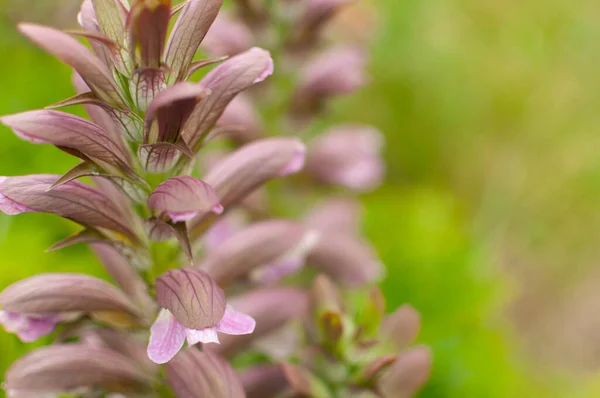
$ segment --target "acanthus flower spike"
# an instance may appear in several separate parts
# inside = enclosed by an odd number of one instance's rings
[[[83,30],[64,32],[34,24],[19,24],[19,30],[37,45],[72,68],[76,95],[42,109],[0,117],[0,121],[28,142],[50,144],[82,161],[62,175],[43,174],[0,178],[0,211],[10,215],[28,212],[52,213],[82,225],[79,231],[52,246],[48,252],[77,244],[89,244],[117,286],[94,277],[68,273],[40,274],[12,284],[0,293],[0,325],[26,343],[46,336],[54,345],[34,351],[12,364],[2,384],[10,398],[66,394],[124,396],[174,395],[180,398],[265,398],[294,393],[323,397],[376,396],[412,395],[427,378],[432,363],[429,350],[419,347],[402,352],[417,335],[421,319],[413,308],[405,305],[387,317],[381,291],[352,292],[353,301],[335,283],[354,288],[377,281],[384,271],[371,245],[360,237],[360,207],[348,196],[377,187],[383,176],[380,133],[366,126],[341,125],[303,143],[293,122],[313,122],[330,98],[349,94],[365,83],[366,52],[344,43],[321,43],[323,27],[348,0],[286,0],[286,9],[258,6],[251,0],[239,0],[218,17],[223,0],[83,0],[77,20]],[[249,348],[272,362],[251,368],[241,378],[228,362]],[[271,52],[284,62],[282,76],[272,83],[255,87],[275,71]],[[311,292],[305,287],[314,270],[294,276],[305,264],[331,276],[317,275]],[[83,105],[91,121],[55,109]],[[330,186],[345,187],[344,196],[322,201]],[[267,183],[298,172],[291,182]],[[319,204],[311,210],[300,204],[309,200]],[[270,48],[251,47],[256,40]],[[204,59],[197,49],[215,58]]]

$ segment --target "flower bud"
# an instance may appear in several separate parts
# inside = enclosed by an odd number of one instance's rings
[[[34,276],[17,282],[4,289],[0,294],[0,305],[4,310],[17,313],[32,314],[50,314],[74,312],[124,312],[135,316],[139,315],[139,310],[121,291],[104,281],[94,277],[81,274],[59,273],[48,273]]]
[[[421,325],[421,318],[419,312],[415,310],[412,306],[405,304],[384,319],[380,328],[380,334],[383,341],[391,343],[399,350],[403,349],[415,340],[420,331]]]
[[[221,284],[228,284],[236,278],[247,274],[252,271],[257,272],[256,267],[261,266],[268,268],[261,271],[263,277],[268,279],[267,273],[280,273],[284,275],[302,266],[306,252],[311,248],[314,243],[312,239],[312,234],[299,224],[284,220],[269,220],[254,224],[236,233],[208,254],[198,266],[207,272]],[[258,278],[262,276],[255,274]]]
[[[273,398],[279,396],[289,385],[280,366],[272,365],[259,365],[246,370],[241,375],[241,379],[247,398]]]
[[[226,361],[216,354],[208,351],[203,352],[193,349],[188,349],[181,352],[170,362],[166,366],[167,381],[174,391],[178,398],[246,398],[240,378]]]
[[[217,128],[223,130],[221,134],[243,143],[249,142],[260,138],[262,131],[262,125],[258,114],[251,101],[251,99],[242,93],[235,97],[227,107],[221,116],[217,123]]]
[[[371,247],[365,243],[355,238],[341,235],[325,234],[308,256],[307,264],[315,267],[329,275],[335,280],[350,287],[356,287],[379,280],[384,272],[384,268]]]
[[[226,15],[219,15],[210,28],[201,45],[211,56],[229,56],[238,54],[250,48],[253,43],[252,33],[248,27],[241,22]]]
[[[428,347],[419,346],[411,349],[399,355],[395,362],[387,368],[376,383],[377,387],[383,398],[410,398],[418,391],[429,377],[431,371],[432,361],[432,355]]]
[[[298,90],[295,95],[294,104],[294,110],[299,116],[313,113],[321,108],[324,101],[331,97],[350,94],[365,84],[366,78],[365,74],[366,56],[361,49],[353,47],[339,47],[330,49],[319,55],[302,68]]]
[[[183,134],[185,140],[193,150],[197,150],[201,145],[211,129],[216,123],[227,106],[239,93],[264,80],[273,73],[274,68],[272,59],[269,52],[256,46],[242,53],[228,59],[212,70],[200,81],[200,85],[210,90],[212,94],[197,107],[190,117],[189,121]]]
[[[92,347],[82,344],[66,344],[46,347],[35,350],[13,363],[6,373],[3,386],[9,397],[33,396],[37,395],[66,393],[85,387],[89,388],[98,387],[123,390],[131,389],[136,390],[149,388],[151,381],[130,359],[109,349]]]
[[[106,229],[122,234],[134,242],[138,241],[137,233],[132,230],[131,216],[124,213],[123,209],[95,188],[77,181],[71,181],[51,189],[55,182],[62,177],[58,175],[29,175],[16,177],[0,177],[0,211],[10,215],[26,212],[34,212],[53,213],[72,220],[83,225]]]
[[[379,153],[382,147],[383,137],[377,130],[364,126],[342,126],[329,131],[311,143],[307,155],[307,171],[319,180],[326,183],[343,186],[358,191],[368,191],[373,189],[381,183],[384,171],[384,165]]]
[[[353,236],[357,236],[360,228],[360,221],[362,214],[362,206],[357,200],[349,198],[335,197],[320,203],[313,207],[305,219],[306,224],[320,231],[327,233],[341,233]]]

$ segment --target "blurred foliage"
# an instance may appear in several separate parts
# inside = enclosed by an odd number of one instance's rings
[[[594,320],[600,307],[599,278],[591,268],[598,260],[597,242],[600,237],[600,113],[600,80],[596,70],[600,53],[600,4],[591,0],[505,0],[372,0],[366,7],[350,10],[340,18],[340,25],[360,39],[373,28],[372,85],[353,98],[336,102],[328,119],[371,123],[386,133],[389,174],[387,186],[365,198],[367,209],[365,229],[390,270],[383,286],[391,308],[408,301],[423,313],[424,326],[420,341],[432,345],[435,357],[434,375],[421,397],[569,397],[578,398],[600,396],[600,377],[594,377],[600,364],[600,322]],[[0,115],[42,107],[72,95],[69,70],[19,37],[13,27],[17,18],[62,25],[74,15],[68,1],[59,2],[45,0],[34,3],[0,0],[0,57]],[[47,254],[44,249],[76,229],[72,224],[47,215],[26,214],[16,218],[0,217],[1,288],[16,280],[42,271],[79,271],[106,276],[87,248],[75,247]],[[65,172],[73,161],[50,146],[30,146],[2,127],[0,131],[0,172],[4,175]],[[13,336],[0,332],[0,372],[27,348]]]

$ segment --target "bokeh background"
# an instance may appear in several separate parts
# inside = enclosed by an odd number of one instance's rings
[[[372,42],[371,85],[352,98],[337,101],[329,115],[330,120],[364,122],[377,126],[387,135],[388,180],[383,188],[364,197],[366,208],[365,230],[390,270],[383,286],[391,308],[408,301],[422,312],[424,323],[420,341],[433,347],[435,358],[433,379],[419,396],[433,398],[600,397],[600,116],[600,3],[590,0],[363,0],[339,17],[340,28]],[[69,70],[16,35],[15,24],[18,20],[39,21],[58,26],[72,26],[78,5],[76,0],[0,0],[0,115],[39,108],[72,95]],[[105,277],[104,271],[84,246],[47,254],[43,250],[75,230],[75,226],[48,215],[27,214],[14,218],[0,216],[0,287],[41,271],[83,271]],[[50,146],[30,146],[2,127],[0,131],[0,175],[66,171],[75,161]],[[27,350],[14,336],[1,332],[0,337],[0,374],[13,359]]]

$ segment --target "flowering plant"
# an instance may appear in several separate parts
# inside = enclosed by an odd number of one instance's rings
[[[0,118],[18,136],[33,143],[53,145],[81,162],[63,175],[45,174],[0,178],[0,210],[9,215],[30,212],[53,213],[82,225],[80,232],[53,245],[52,251],[76,244],[90,244],[117,285],[83,274],[45,273],[20,281],[0,292],[0,323],[26,343],[51,334],[54,344],[34,350],[14,363],[5,375],[4,387],[10,397],[44,396],[53,394],[199,397],[405,397],[415,393],[428,377],[431,359],[428,349],[420,346],[400,353],[418,334],[419,314],[406,305],[386,317],[384,300],[377,287],[361,288],[379,280],[384,271],[372,249],[358,234],[359,206],[348,194],[375,188],[382,179],[381,136],[374,128],[355,125],[337,126],[304,144],[300,137],[308,136],[316,119],[332,97],[348,94],[364,84],[365,51],[343,44],[322,51],[322,28],[347,0],[291,0],[269,7],[246,0],[239,0],[232,10],[220,12],[222,0],[191,0],[176,6],[169,0],[84,0],[77,20],[83,30],[65,32],[33,24],[18,25],[25,36],[72,68],[76,95],[50,107]],[[267,46],[280,62],[287,89],[264,80],[275,72],[271,53],[255,44]],[[55,109],[83,104],[91,121]],[[290,208],[310,208],[303,217],[291,216]],[[264,123],[261,114],[273,113],[271,126]],[[265,183],[290,176],[268,190]],[[195,59],[199,47],[211,58]],[[91,50],[75,38],[88,39]]]

